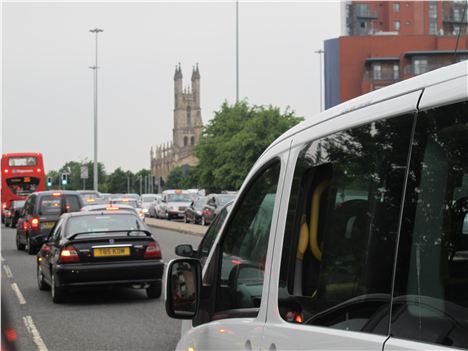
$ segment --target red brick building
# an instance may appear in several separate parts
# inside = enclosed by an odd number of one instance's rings
[[[468,13],[464,15],[465,3],[449,1],[442,2],[430,1],[352,1],[346,7],[346,23],[348,36],[332,39],[325,41],[325,107],[329,108],[337,104],[368,92],[396,82],[449,64],[468,59],[468,37],[467,33]],[[457,54],[454,53],[458,40]]]

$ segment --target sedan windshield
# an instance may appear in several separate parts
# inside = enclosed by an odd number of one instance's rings
[[[138,219],[135,215],[119,214],[117,215],[107,215],[79,216],[70,218],[68,222],[68,236],[78,233],[95,232],[103,232],[117,230],[125,231],[142,229]]]
[[[190,202],[191,200],[189,194],[170,194],[172,195],[168,195],[168,202]]]

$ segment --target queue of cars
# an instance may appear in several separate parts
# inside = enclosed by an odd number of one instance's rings
[[[73,191],[58,190],[36,192],[29,195],[19,213],[16,235],[16,246],[18,250],[24,250],[29,254],[37,254],[36,267],[38,289],[43,290],[51,290],[52,299],[56,303],[64,301],[72,289],[82,287],[91,288],[97,286],[125,286],[145,289],[148,298],[153,299],[161,296],[164,265],[160,246],[144,222],[144,217],[138,207],[138,201],[132,197],[122,196],[101,204],[100,197]],[[86,201],[91,197],[95,201]]]
[[[229,202],[233,200],[236,196],[236,192],[229,192],[218,194],[210,194],[206,196],[184,190],[165,190],[161,196],[157,195],[154,201],[150,204],[146,213],[148,216],[161,219],[183,219],[185,223],[189,223],[200,224],[204,226],[212,223],[214,219],[222,208]]]

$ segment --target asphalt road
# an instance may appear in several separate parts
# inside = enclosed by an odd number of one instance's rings
[[[98,288],[75,291],[67,302],[60,304],[53,304],[49,291],[40,291],[37,287],[35,271],[35,257],[16,250],[15,241],[16,229],[5,228],[2,224],[1,238],[2,268],[2,308],[8,309],[8,317],[17,332],[17,350],[173,350],[180,336],[180,321],[169,318],[165,313],[164,298],[153,300],[147,300],[145,290],[124,288]],[[175,257],[174,248],[177,244],[184,243],[191,244],[195,247],[202,238],[199,236],[152,228],[161,246],[164,261],[166,262]]]

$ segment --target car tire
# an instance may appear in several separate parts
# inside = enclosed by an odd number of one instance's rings
[[[146,293],[148,298],[151,299],[155,299],[160,298],[162,291],[162,285],[160,280],[159,282],[153,283],[151,283],[149,287],[146,288]]]
[[[18,232],[16,235],[16,246],[18,251],[21,251],[25,249],[25,245],[21,243],[20,242]]]
[[[41,269],[40,265],[38,263],[37,268],[37,282],[39,290],[43,291],[48,289],[49,287],[45,281],[44,280],[44,276]]]
[[[189,223],[188,219],[187,218],[185,214],[184,216],[184,223]]]
[[[30,239],[29,234],[26,239],[27,242],[25,246],[25,249],[28,254],[31,255],[35,254],[37,252],[35,248],[33,246]]]
[[[65,301],[65,291],[63,288],[59,287],[57,287],[55,282],[55,278],[54,274],[52,274],[51,291],[52,299],[54,303],[60,303]]]

